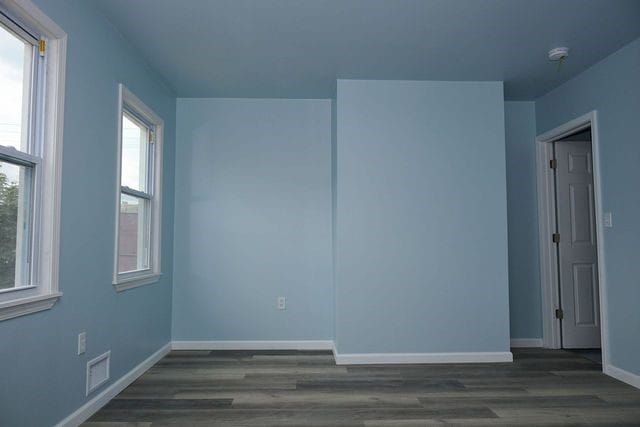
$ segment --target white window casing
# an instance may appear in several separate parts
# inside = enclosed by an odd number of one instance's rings
[[[63,138],[66,53],[67,37],[65,32],[28,0],[0,0],[0,11],[11,19],[2,23],[33,45],[34,34],[38,35],[37,46],[44,50],[34,68],[34,76],[31,83],[34,95],[28,104],[27,116],[29,120],[31,144],[28,153],[9,147],[0,147],[0,160],[24,167],[28,175],[30,204],[29,217],[29,240],[30,246],[28,269],[28,285],[5,289],[0,292],[0,321],[52,308],[61,295],[58,284],[62,147]],[[18,244],[17,253],[29,251]],[[15,277],[22,278],[19,272]]]
[[[122,84],[120,83],[118,100],[117,169],[115,208],[115,227],[113,285],[118,292],[137,287],[157,282],[161,275],[162,177],[162,163],[164,124],[163,120]],[[124,195],[146,201],[149,205],[149,244],[145,249],[148,253],[148,267],[138,269],[134,271],[120,272],[119,265],[119,242],[121,198]],[[144,124],[148,129],[152,139],[149,145],[147,180],[147,187],[143,191],[122,185],[123,119],[125,114]]]

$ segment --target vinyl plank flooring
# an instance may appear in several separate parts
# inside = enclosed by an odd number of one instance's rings
[[[514,363],[476,364],[392,365],[336,366],[330,351],[173,351],[106,405],[85,423],[85,427],[270,426],[365,426],[500,425],[557,426],[561,425],[620,426],[640,426],[640,391],[602,374],[599,365],[575,353],[542,349],[514,349]]]

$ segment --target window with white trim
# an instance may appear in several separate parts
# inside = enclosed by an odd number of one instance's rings
[[[62,294],[58,290],[58,251],[60,184],[60,169],[62,136],[66,34],[46,16],[32,5],[0,0],[0,321],[50,308]]]
[[[122,290],[156,281],[160,274],[160,216],[162,136],[163,122],[157,115],[125,87],[120,85],[118,148],[119,158],[119,173],[117,197],[116,230],[116,246],[114,266],[114,284],[118,290]]]

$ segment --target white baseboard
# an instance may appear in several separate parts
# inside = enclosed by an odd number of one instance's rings
[[[510,346],[513,348],[539,347],[543,347],[543,342],[542,338],[514,338],[510,340]]]
[[[503,362],[513,362],[513,357],[511,352],[458,352],[456,353],[375,353],[335,354],[336,364],[341,365],[374,364],[424,364],[447,363],[480,363]]]
[[[333,350],[333,341],[327,340],[297,340],[287,341],[265,340],[244,341],[236,340],[218,340],[214,341],[173,341],[171,347],[174,350]]]
[[[168,343],[104,390],[67,417],[58,423],[55,427],[77,427],[89,418],[118,394],[144,373],[166,355],[170,352],[172,344]]]
[[[635,374],[612,365],[607,365],[604,369],[604,373],[616,379],[628,384],[632,386],[640,389],[640,375]]]

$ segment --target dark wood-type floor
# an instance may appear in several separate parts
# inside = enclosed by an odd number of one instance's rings
[[[416,426],[445,424],[464,425],[563,425],[640,426],[640,391],[602,374],[600,365],[571,352],[537,349],[514,349],[515,363],[491,364],[394,365],[336,366],[331,353],[299,351],[173,351],[86,422],[86,427],[129,426]]]

